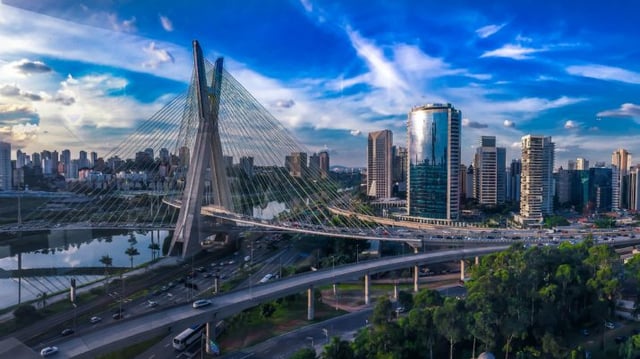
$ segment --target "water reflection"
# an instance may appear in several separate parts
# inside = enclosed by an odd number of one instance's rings
[[[130,267],[132,258],[134,266],[145,263],[160,255],[163,240],[169,235],[169,231],[146,231],[108,230],[57,230],[48,232],[30,233],[3,242],[0,246],[0,308],[18,303],[18,278],[10,278],[10,271],[18,270],[18,255],[21,254],[21,267],[26,273],[22,286],[22,302],[31,300],[44,291],[50,294],[67,288],[71,276],[65,275],[65,269],[92,267],[104,267],[100,260],[105,254],[112,258],[112,267]],[[41,273],[29,276],[29,269],[46,269],[55,267],[61,275],[43,277]],[[80,285],[101,278],[94,275],[74,275]],[[130,247],[136,248],[139,255],[130,257],[124,253]]]

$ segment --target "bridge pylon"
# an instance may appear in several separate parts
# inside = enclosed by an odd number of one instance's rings
[[[211,186],[214,204],[226,210],[232,210],[233,205],[225,168],[223,160],[222,147],[218,126],[221,88],[223,71],[223,58],[218,58],[215,63],[210,87],[207,83],[207,78],[202,50],[197,40],[193,40],[194,65],[195,73],[193,86],[194,86],[197,105],[198,127],[195,142],[186,177],[186,183],[182,199],[178,218],[169,251],[169,255],[180,255],[184,258],[194,253],[200,246],[201,212],[205,183],[205,173],[210,167],[211,173]]]

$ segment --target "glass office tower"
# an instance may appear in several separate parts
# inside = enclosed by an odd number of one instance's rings
[[[446,220],[457,220],[459,216],[459,190],[460,138],[461,112],[457,110],[450,104],[429,104],[411,109],[408,118],[408,152],[409,160],[408,183],[408,199],[407,210],[409,216]]]

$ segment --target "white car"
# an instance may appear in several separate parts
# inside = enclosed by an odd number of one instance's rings
[[[43,348],[40,352],[40,355],[44,357],[51,355],[52,355],[58,352],[58,348],[55,346],[50,346],[52,347],[47,347]]]
[[[96,316],[94,316],[90,318],[90,322],[91,324],[95,324],[101,321],[102,319],[103,318]]]
[[[211,301],[202,299],[201,300],[197,300],[193,302],[192,306],[194,307],[192,308],[198,308],[210,305],[212,304]]]
[[[157,302],[150,300],[149,300],[146,305],[148,308],[152,308],[157,306],[158,304]]]

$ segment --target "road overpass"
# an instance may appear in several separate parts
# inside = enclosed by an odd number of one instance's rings
[[[371,274],[401,269],[414,266],[457,260],[489,254],[506,249],[506,245],[479,248],[459,249],[417,254],[406,256],[390,257],[301,274],[265,284],[226,293],[211,298],[214,305],[194,310],[190,304],[177,306],[166,310],[112,324],[86,333],[78,333],[73,337],[56,344],[60,350],[60,357],[77,358],[92,358],[100,354],[111,352],[144,339],[159,335],[176,334],[183,328],[197,323],[212,322],[226,318],[259,304],[292,294],[308,291],[312,294],[314,287],[335,283],[358,277],[367,277]]]

